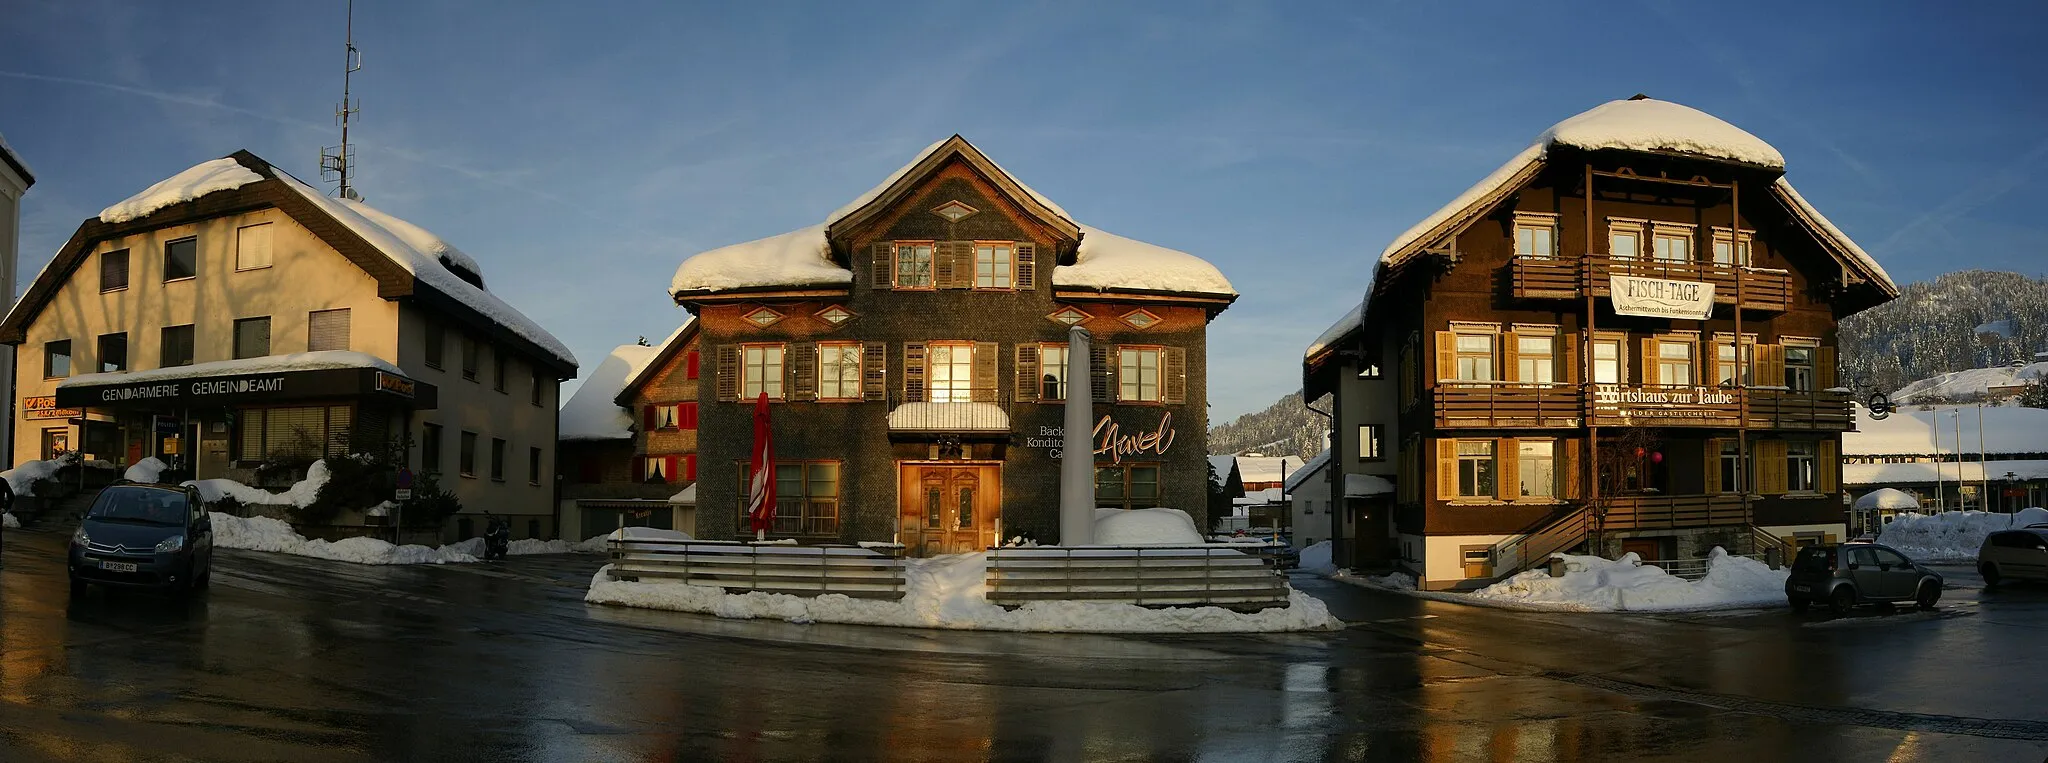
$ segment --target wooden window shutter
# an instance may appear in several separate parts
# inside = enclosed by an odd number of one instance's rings
[[[679,468],[681,459],[675,455],[663,456],[665,462],[663,473],[669,482],[675,484],[683,484],[682,472]]]
[[[1721,375],[1721,365],[1719,347],[1721,342],[1708,340],[1703,342],[1700,354],[1700,361],[1702,372],[1699,379],[1699,385],[1705,387],[1718,386]]]
[[[697,479],[697,458],[696,454],[687,454],[683,456],[684,469],[683,467],[683,477],[688,482],[694,483]]]
[[[1094,402],[1115,402],[1115,396],[1118,390],[1115,381],[1115,349],[1113,345],[1097,344],[1090,346],[1090,391]]]
[[[1456,439],[1437,439],[1436,444],[1436,459],[1435,470],[1437,490],[1437,498],[1441,500],[1451,500],[1458,497],[1458,485]]]
[[[1762,386],[1776,386],[1781,387],[1785,385],[1785,370],[1782,344],[1756,345],[1757,361],[1757,385]]]
[[[1031,343],[1020,343],[1016,348],[1015,370],[1016,368],[1015,399],[1021,402],[1037,401],[1041,381],[1039,369],[1040,357],[1039,346]]]
[[[1581,371],[1579,364],[1579,346],[1578,337],[1571,335],[1563,335],[1558,341],[1560,355],[1554,378],[1562,383],[1575,385],[1580,383]]]
[[[1454,332],[1446,331],[1437,331],[1436,336],[1436,378],[1441,381],[1455,379],[1457,375],[1456,350],[1456,336]]]
[[[1163,349],[1162,372],[1162,404],[1181,404],[1185,402],[1187,383],[1185,348],[1177,347],[1171,347]]]
[[[1835,388],[1838,384],[1837,351],[1834,347],[1823,346],[1817,348],[1814,355],[1816,387],[1823,390]]]
[[[893,242],[878,242],[871,244],[872,285],[873,289],[888,289],[894,286],[895,247]]]
[[[1818,443],[1817,469],[1818,479],[1818,491],[1824,493],[1833,493],[1838,490],[1840,459],[1838,455],[1838,442],[1833,439],[1825,439]]]
[[[903,387],[904,402],[924,402],[926,397],[927,348],[924,342],[905,342],[904,347],[905,369]]]
[[[1782,494],[1788,492],[1788,450],[1786,442],[1782,440],[1761,440],[1756,443],[1754,450],[1757,462],[1759,492],[1765,494]]]
[[[641,482],[645,480],[646,470],[645,466],[647,457],[641,456],[634,456],[631,461],[631,481],[636,482]]]
[[[886,394],[886,342],[864,342],[863,347],[863,398],[868,401],[884,401]]]
[[[657,406],[650,404],[643,407],[642,427],[641,432],[653,432],[656,428],[656,420]]]
[[[941,241],[934,246],[934,287],[941,289],[966,289],[973,287],[974,275],[974,246],[972,241]]]
[[[1033,290],[1035,286],[1035,244],[1028,242],[1016,242],[1014,251],[1015,261],[1015,285],[1018,290]]]
[[[994,402],[998,399],[999,379],[999,362],[1000,344],[992,342],[976,342],[973,347],[971,399],[976,402]]]
[[[1502,438],[1495,441],[1496,481],[1496,498],[1505,501],[1515,500],[1521,497],[1519,467],[1519,441],[1515,438]]]
[[[716,349],[716,392],[718,400],[729,402],[736,401],[738,393],[738,382],[740,355],[739,347],[734,345],[719,345]]]
[[[1558,497],[1568,499],[1577,499],[1583,495],[1583,491],[1578,452],[1579,440],[1556,440],[1556,467],[1558,471],[1556,483],[1560,492]]]
[[[816,343],[794,343],[789,346],[789,362],[785,364],[787,379],[786,386],[791,392],[791,399],[797,401],[808,401],[816,399],[818,378],[818,349]]]
[[[1505,381],[1515,382],[1519,380],[1519,336],[1514,332],[1510,331],[1501,335],[1502,352],[1500,354],[1503,360],[1503,367],[1496,378]]]
[[[1661,384],[1658,372],[1658,349],[1657,340],[1653,338],[1644,338],[1640,340],[1641,350],[1640,362],[1641,384],[1647,386]]]
[[[1709,438],[1704,441],[1705,449],[1704,467],[1705,483],[1705,493],[1710,496],[1722,493],[1724,488],[1721,483],[1720,464],[1720,453],[1722,440],[1717,438]]]

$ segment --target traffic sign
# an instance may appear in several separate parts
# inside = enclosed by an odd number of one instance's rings
[[[400,488],[395,491],[394,499],[398,501],[404,501],[412,499],[412,490],[407,488]]]
[[[398,471],[396,477],[396,487],[402,491],[408,490],[413,486],[414,478],[414,473],[409,469],[401,467]]]

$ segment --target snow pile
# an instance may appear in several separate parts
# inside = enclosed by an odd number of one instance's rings
[[[156,483],[162,471],[167,470],[169,466],[155,456],[143,458],[124,472],[123,478],[132,482],[147,483]]]
[[[1332,630],[1342,626],[1322,602],[1297,591],[1291,592],[1289,606],[1247,614],[1216,607],[1150,609],[1123,603],[1064,601],[1033,602],[1010,611],[987,601],[987,558],[982,552],[906,560],[907,593],[900,602],[857,599],[836,594],[808,597],[761,593],[727,594],[718,588],[671,582],[628,582],[611,580],[609,564],[593,577],[586,602],[709,614],[729,618],[777,619],[795,623],[835,623],[972,630],[1112,633],[1253,632]]]
[[[1096,512],[1094,539],[1095,545],[1118,546],[1159,545],[1201,545],[1204,541],[1202,535],[1189,515],[1181,510],[1168,508],[1128,509],[1099,508]]]
[[[361,352],[329,350],[209,362],[137,371],[85,374],[69,377],[57,383],[59,388],[122,383],[120,384],[220,376],[244,376],[284,372],[356,368],[368,368],[403,375],[396,366],[378,357]]]
[[[323,459],[309,465],[307,477],[295,483],[283,493],[274,493],[226,479],[189,480],[181,484],[197,487],[202,501],[209,504],[219,502],[222,497],[231,497],[242,504],[289,505],[303,508],[311,505],[321,489],[331,478],[331,472]]]
[[[194,200],[212,192],[230,190],[261,181],[263,177],[243,166],[232,157],[208,161],[191,167],[101,211],[97,217],[104,223],[116,224],[139,219],[166,207]]]
[[[1055,267],[1052,278],[1053,286],[1089,288],[1104,291],[1121,289],[1236,296],[1235,289],[1214,265],[1191,254],[1120,236],[1081,224],[1082,236],[1074,265]]]
[[[603,537],[608,540],[643,540],[666,541],[684,541],[695,540],[692,536],[681,531],[649,527],[622,527]]]
[[[997,404],[978,402],[915,402],[901,404],[889,412],[888,427],[895,431],[1007,431],[1010,427],[1008,414]]]
[[[8,470],[0,471],[0,478],[6,479],[12,492],[18,496],[33,496],[33,484],[38,481],[53,478],[68,461],[63,458],[57,459],[30,461]]]
[[[20,523],[12,513],[0,513],[0,527],[9,528],[17,528],[21,527]]]
[[[632,413],[618,405],[615,399],[631,378],[635,376],[659,354],[659,348],[634,344],[617,346],[591,373],[559,410],[559,439],[569,441],[631,439],[635,419]]]
[[[216,547],[271,552],[371,565],[475,562],[478,558],[452,545],[435,548],[419,545],[396,546],[380,539],[359,537],[337,541],[309,540],[293,531],[288,523],[268,517],[243,518],[219,512],[211,512]]]
[[[1642,564],[1634,552],[1612,561],[1592,556],[1562,555],[1568,570],[1563,577],[1552,578],[1546,570],[1531,570],[1458,597],[1476,603],[1495,603],[1517,608],[1584,612],[1663,611],[1753,607],[1783,603],[1786,570],[1773,570],[1757,560],[1729,555],[1718,546],[1709,553],[1709,572],[1700,580],[1690,581],[1667,574],[1662,568]]]
[[[1880,530],[1877,541],[1896,550],[1917,561],[1960,561],[1975,560],[1986,536],[1992,532],[2048,522],[2048,509],[2029,508],[2013,514],[1972,511],[1955,511],[1932,514],[1907,513],[1898,515]]]
[[[1855,500],[1853,508],[1860,511],[1873,509],[1892,510],[1918,510],[1920,505],[1917,499],[1911,494],[1892,488],[1880,488]]]
[[[1338,569],[1333,562],[1333,541],[1323,540],[1308,546],[1301,551],[1298,558],[1298,569],[1319,575],[1328,576],[1337,574]]]

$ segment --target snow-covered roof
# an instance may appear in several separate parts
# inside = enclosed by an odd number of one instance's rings
[[[58,388],[158,381],[219,376],[353,368],[369,368],[396,374],[404,374],[396,366],[376,356],[354,351],[331,350],[266,356],[133,371],[75,375],[61,380],[57,383]]]
[[[1361,300],[1322,333],[1310,344],[1305,353],[1305,359],[1312,359],[1356,330],[1362,328],[1365,301]]]
[[[1960,479],[1964,483],[1980,483],[1985,480],[1985,472],[1988,465],[1993,489],[2010,472],[2019,480],[2048,479],[2048,460],[1994,460],[1981,463],[1973,461],[1958,463],[1952,461],[1943,463],[1925,462],[1866,464],[1862,463],[1845,463],[1842,468],[1842,483],[1849,486],[1955,483]]]
[[[1228,280],[1210,263],[1187,253],[1112,234],[1086,225],[1080,225],[1083,233],[1074,265],[1055,267],[1051,282],[1057,287],[1074,287],[1107,290],[1122,289],[1235,296],[1236,292]]]
[[[1394,485],[1388,480],[1381,476],[1366,474],[1346,474],[1345,479],[1345,498],[1360,498],[1393,493]]]
[[[2048,379],[2048,362],[2037,362],[2022,366],[2004,366],[1974,369],[1945,373],[1910,383],[1891,394],[1892,402],[1899,404],[1909,404],[1922,397],[1940,397],[1960,399],[1986,395],[1992,388],[2015,386]]]
[[[1287,498],[1286,490],[1278,487],[1248,491],[1244,497],[1233,499],[1233,505],[1260,506],[1285,502]]]
[[[1251,456],[1237,456],[1237,463],[1241,480],[1245,484],[1268,482],[1281,482],[1287,476],[1291,476],[1302,468],[1303,460],[1295,456],[1273,457]]]
[[[1874,419],[1862,405],[1855,405],[1856,429],[1843,434],[1843,455],[1928,455],[1957,452],[1958,425],[1963,453],[1976,453],[1979,449],[1979,410],[1977,406],[1935,406],[1925,410],[1899,409],[1883,420]],[[1993,454],[2021,454],[2048,453],[2048,410],[2014,406],[1990,406],[1982,410],[1983,451]]]
[[[691,292],[851,284],[854,274],[834,261],[826,233],[833,226],[883,197],[909,174],[955,140],[950,138],[931,144],[880,183],[829,214],[823,223],[778,235],[701,252],[683,260],[671,278],[670,295]],[[1079,224],[1065,210],[990,160],[988,165],[1031,200],[1068,224],[1074,224],[1081,233],[1074,266],[1054,265],[1050,282],[1057,287],[1105,290],[1131,290],[1236,296],[1234,288],[1213,265],[1191,254],[1127,238]],[[962,139],[960,151],[980,154]]]
[[[97,217],[104,223],[116,224],[142,218],[158,210],[177,204],[195,200],[209,193],[237,188],[264,180],[262,176],[244,166],[233,157],[223,157],[198,164],[153,185],[136,194],[103,209]]]
[[[1919,502],[1913,495],[1894,488],[1885,487],[1874,490],[1856,499],[1853,506],[1857,510],[1879,509],[1898,510],[1910,509],[1915,510],[1920,508]]]
[[[590,374],[560,409],[558,438],[565,441],[631,439],[632,414],[615,403],[615,399],[629,379],[638,374],[659,352],[659,348],[634,344],[616,347]]]
[[[673,495],[668,499],[668,503],[680,505],[696,505],[697,483],[692,483]]]
[[[0,134],[0,162],[5,162],[10,164],[23,176],[23,180],[32,185],[35,181],[34,171],[20,156],[7,141],[4,134]]]
[[[1295,492],[1302,483],[1315,476],[1328,464],[1331,453],[1331,449],[1325,449],[1305,462],[1300,468],[1290,472],[1282,488],[1289,493]]]
[[[281,170],[273,168],[277,179],[354,232],[420,281],[473,309],[490,320],[534,344],[557,360],[572,366],[577,363],[574,355],[560,340],[489,291],[464,279],[446,266],[443,258],[481,277],[481,271],[473,259],[417,226],[356,201],[345,201],[328,197]]]
[[[916,402],[899,405],[888,416],[888,427],[895,431],[950,431],[961,432],[992,431],[997,432],[1008,431],[1010,427],[1008,414],[999,405],[983,402]]]
[[[614,400],[627,389],[638,389],[649,381],[648,375],[657,371],[656,362],[665,357],[669,357],[682,348],[678,346],[684,336],[695,324],[695,316],[686,316],[682,323],[660,342],[653,345],[656,351],[647,361],[643,361],[640,366],[626,377],[621,388],[613,390]]]
[[[1533,176],[1553,145],[1589,150],[1611,149],[1678,153],[1778,170],[1786,167],[1782,154],[1759,138],[1716,117],[1680,104],[1646,98],[1611,101],[1555,124],[1498,169],[1395,238],[1381,253],[1380,263],[1385,266],[1397,265],[1417,248],[1449,232],[1445,225],[1495,203],[1521,179]],[[1773,187],[1829,241],[1884,282],[1880,285],[1896,294],[1896,287],[1881,266],[1780,177]]]

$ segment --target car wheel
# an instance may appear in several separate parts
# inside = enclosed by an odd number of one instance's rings
[[[1790,607],[1796,613],[1803,613],[1809,610],[1811,602],[1805,599],[1795,598],[1789,600]]]
[[[1843,585],[1836,588],[1830,593],[1828,603],[1830,612],[1835,615],[1840,616],[1849,614],[1856,602],[1856,593],[1851,585]]]
[[[1984,580],[1987,588],[1998,585],[1997,584],[2003,579],[1995,564],[1987,563],[1980,564],[1979,569],[1980,574]]]
[[[1938,601],[1942,587],[1932,581],[1923,581],[1920,585],[1916,598],[1916,605],[1921,609],[1933,609]]]

